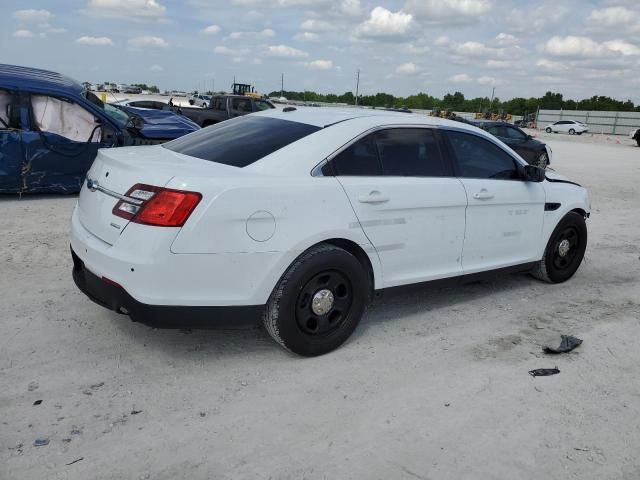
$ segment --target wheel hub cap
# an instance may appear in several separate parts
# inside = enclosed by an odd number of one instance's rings
[[[334,303],[334,295],[330,290],[326,289],[322,289],[317,292],[313,295],[312,301],[311,308],[314,314],[319,316],[327,314],[332,308]]]
[[[569,240],[565,239],[560,242],[560,243],[558,247],[558,253],[561,257],[565,257],[569,251],[570,249],[571,244],[570,244]]]

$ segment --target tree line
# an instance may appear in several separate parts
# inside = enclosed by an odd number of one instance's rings
[[[581,100],[565,99],[562,94],[548,91],[544,96],[538,98],[532,97],[528,98],[518,97],[503,101],[496,97],[492,100],[488,97],[465,98],[464,94],[460,92],[445,95],[442,99],[435,97],[423,92],[406,97],[399,97],[386,93],[378,93],[374,95],[363,95],[358,97],[358,104],[364,106],[388,108],[401,108],[433,110],[447,110],[467,112],[483,112],[487,111],[498,112],[502,111],[516,115],[535,113],[538,109],[567,110],[635,111],[640,111],[640,105],[636,106],[631,100],[622,101],[605,96],[595,96]],[[282,92],[285,98],[298,101],[355,104],[355,97],[352,92],[346,92],[342,95],[330,94],[320,94],[310,91],[299,92],[291,91]],[[269,93],[269,97],[281,97],[280,90]]]

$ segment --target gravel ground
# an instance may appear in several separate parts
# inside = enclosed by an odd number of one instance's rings
[[[0,328],[0,478],[5,479],[440,479],[640,479],[640,348],[640,227],[638,223],[640,150],[624,138],[620,144],[593,137],[547,136],[554,152],[553,167],[591,189],[593,209],[587,258],[572,281],[554,287],[521,275],[455,288],[413,287],[396,290],[376,299],[351,340],[336,352],[313,360],[295,357],[280,349],[259,328],[242,327],[190,332],[153,330],[96,306],[75,289],[70,274],[68,223],[75,196],[1,197],[0,290],[2,313]],[[585,340],[572,354],[550,357],[541,354],[541,345],[557,343],[564,332]],[[532,378],[526,371],[536,368],[559,366],[560,375]],[[33,446],[38,439],[49,444]]]

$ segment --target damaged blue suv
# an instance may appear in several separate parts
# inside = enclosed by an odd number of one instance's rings
[[[174,113],[105,104],[94,94],[75,81],[58,73],[32,68],[0,64],[0,193],[47,192],[72,193],[80,190],[85,175],[92,163],[99,148],[155,144],[168,141],[199,129],[198,125],[187,118]]]

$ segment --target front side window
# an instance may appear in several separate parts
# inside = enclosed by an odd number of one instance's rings
[[[292,121],[265,117],[242,116],[232,120],[222,122],[161,145],[165,148],[186,155],[214,162],[237,167],[244,167],[253,163],[266,156],[319,130],[320,127]]]
[[[515,180],[520,179],[516,161],[510,155],[493,143],[477,135],[459,132],[449,131],[447,136],[457,163],[459,176],[465,178]]]
[[[44,95],[31,94],[31,106],[35,125],[38,131],[59,135],[75,142],[99,142],[101,138],[100,123],[96,117],[79,105],[66,99]]]
[[[526,139],[526,135],[518,129],[510,127],[505,128],[506,132],[506,136],[509,138],[516,140],[524,141]]]
[[[501,136],[500,128],[496,125],[489,127],[486,130],[493,135],[497,136]]]

